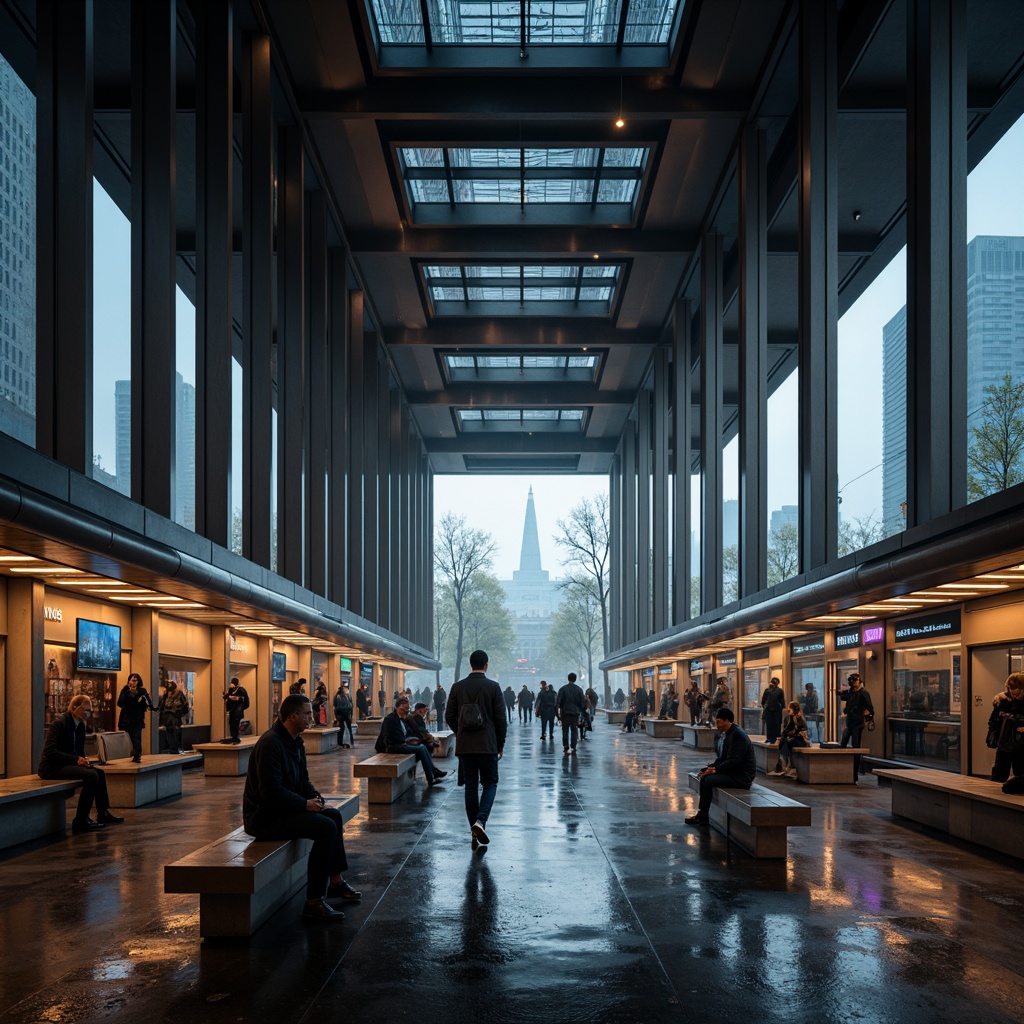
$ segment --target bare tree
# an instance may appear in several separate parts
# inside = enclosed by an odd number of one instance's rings
[[[444,655],[451,643],[452,635],[455,631],[457,622],[450,586],[439,586],[435,584],[433,621],[434,633],[434,648],[437,659],[443,664]],[[439,667],[436,671],[436,682],[440,683],[441,670]]]
[[[589,589],[574,583],[562,584],[563,601],[552,617],[548,643],[548,653],[561,658],[572,671],[585,665],[588,679],[594,680],[594,658],[601,654],[600,621],[600,609],[598,603]]]
[[[490,570],[492,559],[497,547],[492,537],[485,531],[469,527],[464,516],[459,516],[449,511],[443,515],[439,524],[435,544],[435,568],[441,579],[450,588],[456,613],[455,679],[461,677],[461,664],[464,648],[466,601],[472,589],[473,577],[478,573]]]
[[[767,552],[767,583],[773,586],[797,574],[799,570],[799,531],[797,525],[790,523],[784,523],[769,533]]]
[[[870,514],[869,516],[840,521],[838,529],[838,553],[840,557],[868,546],[884,537],[883,525]]]
[[[983,389],[986,396],[981,424],[972,427],[967,459],[968,467],[968,495],[972,501],[1001,491],[1024,480],[1024,467],[1022,457],[1024,453],[1024,382],[1014,382],[1011,374],[1005,374],[999,384],[990,384]]]
[[[602,649],[607,652],[609,648],[609,582],[610,536],[609,503],[607,495],[594,496],[593,501],[585,498],[571,509],[566,519],[556,521],[562,536],[555,537],[556,542],[566,553],[566,583],[586,589],[596,601],[600,611]],[[607,670],[604,674],[604,699],[606,703],[610,700]]]

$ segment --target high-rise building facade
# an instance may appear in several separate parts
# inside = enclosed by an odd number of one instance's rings
[[[36,384],[35,363],[35,311],[36,245],[34,188],[36,157],[35,98],[6,61],[0,58],[0,430],[30,445],[35,441]]]
[[[969,446],[973,430],[984,421],[987,388],[999,385],[1007,374],[1016,382],[1024,381],[1024,236],[977,236],[967,245],[967,358],[966,413]],[[883,520],[887,535],[904,529],[906,518],[906,452],[907,440],[906,407],[907,322],[905,305],[883,328]]]

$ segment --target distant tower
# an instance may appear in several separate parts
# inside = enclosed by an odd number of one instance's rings
[[[512,581],[501,581],[505,590],[507,606],[515,621],[516,637],[516,666],[513,672],[524,673],[530,677],[520,681],[535,687],[534,670],[545,673],[545,656],[552,615],[562,601],[558,583],[551,581],[548,572],[542,569],[538,529],[532,485],[528,494],[519,570],[513,570]]]
[[[516,579],[519,573],[530,572],[542,572],[539,539],[533,492],[531,484],[528,496],[522,543],[520,565],[519,570],[513,574]]]

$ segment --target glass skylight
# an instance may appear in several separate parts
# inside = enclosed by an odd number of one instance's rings
[[[568,431],[577,432],[582,429],[584,418],[584,409],[532,408],[485,408],[459,409],[457,414],[462,430],[514,430],[560,432]]]
[[[454,382],[517,382],[526,383],[571,381],[594,382],[600,359],[598,355],[577,350],[560,351],[551,354],[519,352],[498,354],[486,353],[447,353],[443,357],[448,379]]]
[[[404,147],[399,150],[400,171],[405,183],[414,221],[420,223],[451,219],[451,210],[464,206],[517,206],[521,208],[565,206],[578,209],[585,206],[595,209],[602,220],[617,222],[632,220],[650,150],[646,147],[550,147],[468,148]]]
[[[428,0],[429,34],[434,45],[486,45],[491,44],[522,45],[524,30],[526,45],[613,45],[617,43],[623,0]],[[667,44],[682,0],[631,0],[628,6],[623,42],[630,45]],[[369,0],[381,44],[425,44],[427,37],[420,0]]]
[[[502,316],[515,315],[606,316],[610,314],[621,275],[622,264],[603,262],[565,264],[423,265],[422,270],[428,295],[436,315]]]

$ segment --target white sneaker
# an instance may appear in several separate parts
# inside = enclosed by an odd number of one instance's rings
[[[784,770],[779,769],[765,773],[769,776],[774,777],[781,777],[786,774]]]
[[[783,773],[785,777],[792,778],[797,778],[798,774],[796,769],[791,767]]]

